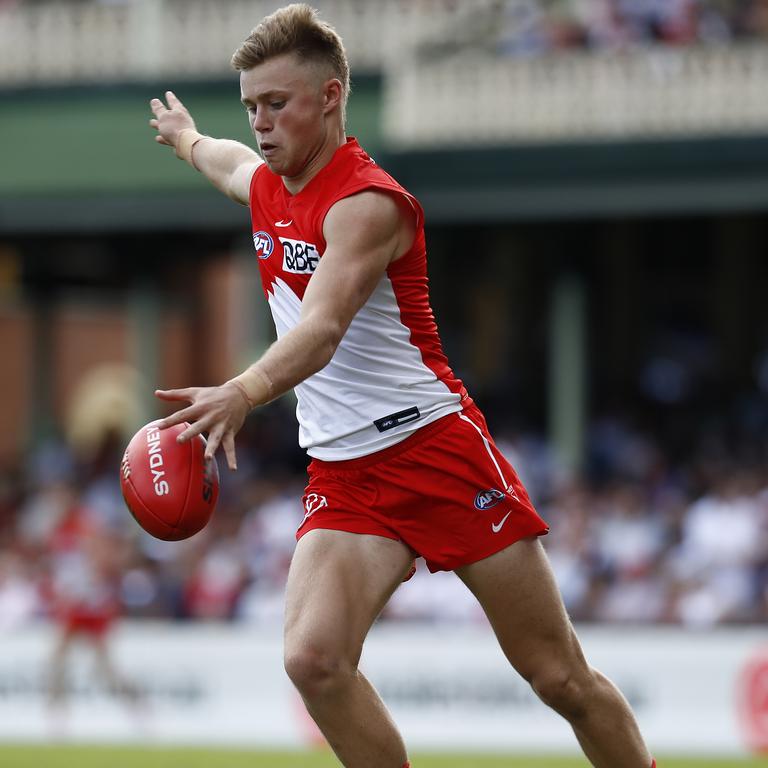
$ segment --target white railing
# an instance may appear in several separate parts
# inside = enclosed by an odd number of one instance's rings
[[[401,61],[387,73],[385,100],[386,135],[391,142],[402,147],[446,145],[465,146],[480,144],[588,138],[646,137],[703,134],[768,133],[768,46],[744,44],[730,47],[650,48],[611,54],[563,53],[529,59],[510,59],[477,52],[467,52],[429,61]]]
[[[0,4],[0,86],[45,83],[111,81],[173,75],[196,77],[230,76],[229,57],[260,19],[281,4],[272,0],[131,0],[114,2],[52,0],[48,2]],[[334,24],[344,40],[354,71],[377,71],[425,41],[445,39],[460,33],[467,15],[475,16],[492,5],[493,0],[472,0],[471,4],[442,0],[419,0],[415,3],[396,0],[326,0],[321,3],[322,16]]]
[[[252,748],[298,748],[318,740],[283,668],[280,626],[208,623],[172,624],[146,622],[125,624],[110,639],[116,669],[143,692],[143,707],[138,716],[112,693],[105,680],[99,678],[85,643],[68,658],[66,716],[54,720],[46,704],[46,674],[55,639],[49,626],[35,625],[0,634],[0,744],[66,739],[72,742],[236,746]],[[576,754],[577,743],[566,721],[545,706],[505,660],[487,623],[468,624],[376,624],[367,641],[360,666],[382,695],[411,748],[421,750]],[[748,754],[749,741],[765,746],[765,672],[768,664],[763,627],[733,628],[694,633],[677,628],[577,626],[588,660],[613,680],[631,701],[644,735],[657,752],[692,756],[730,755],[735,766]],[[147,765],[166,762],[149,759]]]
[[[322,13],[343,35],[354,73],[375,71],[385,73],[385,133],[394,147],[464,145],[585,138],[759,132],[768,130],[768,46],[756,44],[679,48],[659,47],[600,53],[566,52],[527,58],[506,58],[498,53],[498,29],[493,28],[495,0],[323,0]],[[104,82],[150,79],[232,77],[229,57],[253,26],[279,4],[272,0],[50,0],[46,2],[0,4],[0,88],[20,85]]]

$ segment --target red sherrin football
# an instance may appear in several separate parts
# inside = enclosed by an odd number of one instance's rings
[[[140,429],[131,440],[126,450],[121,464],[120,479],[123,496],[132,515],[143,529],[159,539],[175,541],[187,538],[200,531],[209,521],[215,507],[219,490],[219,473],[215,460],[204,461],[205,439],[200,435],[184,443],[177,443],[176,437],[189,426],[186,422],[163,430],[158,429],[154,421]]]

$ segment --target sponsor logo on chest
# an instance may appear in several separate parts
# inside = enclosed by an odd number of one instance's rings
[[[279,240],[283,247],[283,271],[296,274],[312,274],[316,269],[320,257],[316,245],[302,241],[280,237]]]

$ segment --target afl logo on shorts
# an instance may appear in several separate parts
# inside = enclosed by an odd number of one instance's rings
[[[259,259],[267,259],[272,253],[274,249],[274,243],[272,237],[267,233],[263,231],[253,233],[254,248]]]
[[[505,494],[501,491],[496,489],[489,489],[480,492],[476,495],[474,503],[475,506],[478,510],[483,511],[493,508],[505,498]]]

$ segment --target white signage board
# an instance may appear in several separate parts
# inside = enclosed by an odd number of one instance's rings
[[[0,636],[0,740],[17,741],[67,738],[71,740],[279,747],[298,747],[318,737],[283,669],[280,629],[258,630],[244,626],[134,624],[122,626],[111,640],[115,665],[145,692],[140,708],[127,707],[98,679],[86,646],[73,655],[68,676],[68,707],[52,708],[45,697],[54,637],[50,627],[33,627]],[[427,626],[380,625],[371,633],[362,660],[362,669],[383,694],[411,749],[577,752],[576,742],[566,722],[542,705],[524,681],[509,667],[487,626]],[[617,683],[632,704],[648,742],[655,753],[746,754],[756,744],[768,745],[768,635],[760,629],[725,629],[704,633],[654,628],[628,629],[583,627],[578,630],[589,661]]]

